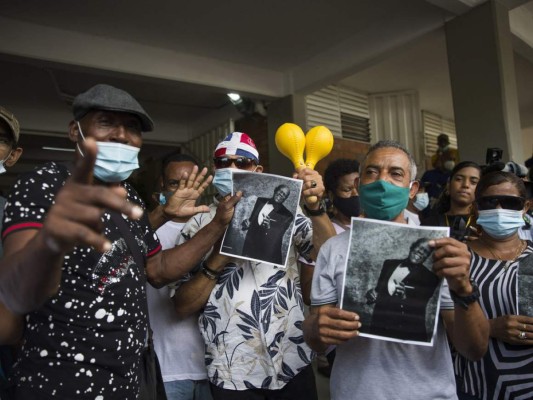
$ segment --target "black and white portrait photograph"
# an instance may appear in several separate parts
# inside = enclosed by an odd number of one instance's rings
[[[530,255],[521,260],[517,275],[518,287],[517,293],[518,299],[517,303],[518,305],[518,314],[522,315],[533,316],[533,292],[531,289],[533,286],[533,255]]]
[[[286,262],[291,242],[296,212],[298,207],[302,186],[302,181],[271,174],[233,171],[233,193],[241,191],[243,196],[236,206],[233,218],[227,229],[223,239],[221,253],[232,256],[284,266]]]
[[[385,340],[431,346],[436,329],[442,279],[436,276],[432,270],[432,256],[433,250],[429,245],[429,240],[449,236],[449,227],[424,227],[358,218],[352,218],[350,245],[345,272],[341,308],[359,313],[361,324],[360,335]]]

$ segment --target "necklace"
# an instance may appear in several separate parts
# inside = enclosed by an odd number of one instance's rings
[[[519,243],[513,256],[512,259],[506,260],[504,260],[502,256],[497,256],[486,241],[483,238],[482,240],[485,244],[486,249],[490,252],[494,259],[501,261],[505,261],[504,265],[503,263],[503,267],[506,271],[509,267],[518,257],[524,250],[527,243],[523,240],[519,239]]]
[[[451,215],[449,216],[453,216],[453,225],[457,224],[456,223],[457,217],[459,217],[459,220],[463,220],[463,215]],[[467,229],[469,227],[471,220],[472,217],[473,216],[469,215],[466,221],[465,225],[465,229]],[[450,227],[449,218],[448,219],[448,214],[444,214],[445,216],[446,226]],[[466,215],[464,216],[465,218],[466,216]]]

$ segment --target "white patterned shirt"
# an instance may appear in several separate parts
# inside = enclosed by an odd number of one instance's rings
[[[236,259],[225,268],[211,294],[199,319],[199,324],[206,346],[205,358],[209,380],[217,386],[232,390],[243,390],[258,388],[274,390],[281,388],[311,362],[314,354],[304,341],[302,327],[304,317],[299,275],[295,251],[291,251],[285,269],[267,263]],[[310,220],[298,210],[292,244],[302,254],[308,254],[312,246],[312,228]],[[180,244],[192,237],[213,219],[217,206],[216,202],[210,205],[210,212],[195,216],[183,228]],[[190,279],[197,269],[184,278],[182,282]]]

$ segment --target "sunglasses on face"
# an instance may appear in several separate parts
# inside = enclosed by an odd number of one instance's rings
[[[231,157],[217,157],[213,159],[215,167],[218,169],[223,168],[227,168],[234,164],[239,169],[247,169],[254,165],[256,165],[255,160],[245,157],[229,158]]]
[[[476,200],[477,205],[479,210],[488,210],[497,208],[499,204],[503,209],[514,210],[518,211],[523,209],[525,204],[525,199],[521,197],[513,196],[508,196],[502,195],[500,196],[485,196],[480,198]]]

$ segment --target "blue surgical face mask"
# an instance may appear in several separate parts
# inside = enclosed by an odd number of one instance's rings
[[[400,187],[383,180],[378,180],[371,183],[359,186],[359,194],[362,211],[368,218],[389,221],[395,218],[406,208],[409,198],[409,187]]]
[[[417,210],[421,211],[425,209],[429,204],[429,196],[427,192],[423,192],[425,193],[417,193],[415,199],[413,203],[413,205]]]
[[[97,142],[98,148],[94,169],[94,173],[95,177],[104,182],[111,183],[121,182],[127,179],[131,174],[135,170],[139,168],[138,159],[138,154],[140,149],[136,147],[114,142]],[[82,139],[85,140],[84,136],[78,121],[76,121]],[[78,144],[78,150],[83,157],[83,154]]]
[[[165,205],[167,204],[167,200],[172,194],[172,192],[160,192],[159,195],[159,204],[164,206]]]
[[[215,170],[215,174],[212,182],[218,192],[221,196],[225,196],[231,193],[233,185],[232,178],[231,168],[223,168]]]
[[[516,233],[518,229],[525,224],[521,210],[497,209],[490,209],[488,210],[480,210],[478,214],[477,222],[488,235],[496,239],[504,239],[509,237]]]

